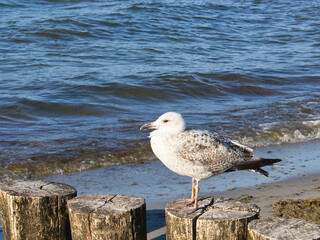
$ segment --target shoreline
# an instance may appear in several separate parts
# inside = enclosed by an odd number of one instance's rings
[[[254,203],[260,207],[262,217],[266,217],[272,215],[272,204],[277,201],[291,199],[306,199],[320,196],[320,140],[317,141],[273,146],[257,149],[255,151],[256,156],[271,158],[280,158],[284,160],[280,163],[283,167],[264,167],[270,174],[268,178],[259,174],[245,171],[233,172],[216,176],[201,182],[200,196],[205,196],[236,198],[246,195],[252,196],[249,202]],[[108,194],[125,194],[141,196],[146,199],[147,207],[148,239],[165,239],[165,222],[164,209],[166,204],[175,199],[189,197],[191,190],[191,179],[188,177],[180,176],[170,171],[159,161],[154,161],[141,164],[132,164],[122,165],[98,169],[90,171],[51,176],[40,178],[43,180],[65,183],[75,187],[78,192],[78,196],[95,193]]]
[[[256,204],[261,210],[260,214],[261,218],[265,218],[273,216],[274,208],[271,206],[275,203],[282,200],[304,200],[318,198],[320,197],[320,173],[307,176],[293,177],[293,178],[271,184],[250,188],[246,188],[221,192],[214,194],[215,199],[221,198],[246,199],[247,202]],[[148,233],[148,239],[165,240],[166,229],[165,224],[165,207],[167,203],[162,203],[151,205],[147,205]]]

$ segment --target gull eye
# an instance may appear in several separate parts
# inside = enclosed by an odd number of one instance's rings
[[[164,123],[166,123],[170,120],[163,120]]]

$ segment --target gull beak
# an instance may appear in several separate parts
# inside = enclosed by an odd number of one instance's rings
[[[140,127],[140,130],[147,130],[154,129],[158,129],[158,127],[153,123],[155,122],[153,122],[145,124]]]

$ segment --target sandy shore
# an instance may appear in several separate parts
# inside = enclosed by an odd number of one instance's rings
[[[223,174],[201,182],[201,186],[200,195],[205,196],[238,198],[244,195],[252,196],[250,202],[257,204],[261,209],[262,218],[272,215],[272,204],[277,201],[288,199],[306,199],[320,196],[320,141],[292,144],[268,147],[255,150],[256,156],[284,159],[281,163],[282,167],[264,167],[271,174],[268,178],[259,174],[245,171],[241,171],[233,173]],[[78,191],[78,195],[98,193],[107,194],[128,194],[140,196],[145,198],[147,203],[147,209],[148,239],[165,239],[165,224],[164,209],[166,204],[174,199],[186,197],[190,196],[191,178],[180,176],[170,171],[159,161],[141,164],[130,164],[111,167],[90,171],[45,177],[40,179],[51,181],[66,183],[75,187]]]
[[[229,198],[241,198],[246,196],[250,196],[248,201],[257,205],[261,208],[261,217],[268,217],[273,215],[273,209],[272,205],[276,202],[282,200],[293,199],[291,200],[318,198],[320,197],[320,173],[314,173],[310,175],[306,172],[312,172],[311,170],[301,171],[298,167],[305,169],[313,168],[317,166],[314,161],[320,162],[320,142],[316,142],[314,143],[304,143],[273,147],[266,149],[261,149],[260,151],[264,152],[266,151],[275,155],[279,154],[283,159],[283,169],[277,169],[277,171],[283,171],[283,175],[292,175],[289,179],[285,178],[285,180],[280,181],[276,181],[270,184],[263,184],[257,187],[241,188],[239,189],[231,188],[226,191],[215,193],[212,195],[216,198],[224,197]],[[166,203],[158,203],[148,207],[148,222],[149,226],[148,231],[148,239],[164,240],[166,231],[165,222],[165,215],[164,210]],[[302,156],[304,156],[304,160],[296,161]],[[286,166],[286,162],[290,162],[290,167]],[[289,174],[288,171],[294,171],[294,174]],[[307,163],[306,164],[297,165],[303,162]]]
[[[244,196],[249,196],[253,197],[248,201],[255,204],[261,208],[261,217],[267,217],[272,216],[273,212],[272,206],[276,201],[291,199],[295,200],[300,199],[307,199],[320,197],[320,174],[315,174],[308,176],[301,176],[272,184],[251,188],[246,188],[238,190],[233,190],[214,194],[215,198],[225,197],[232,198],[240,198]],[[148,207],[148,220],[149,222],[148,239],[157,239],[155,240],[165,239],[165,220],[164,213],[165,203]]]

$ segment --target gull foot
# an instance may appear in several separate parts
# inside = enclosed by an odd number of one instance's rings
[[[175,202],[179,204],[183,204],[187,205],[195,203],[194,202],[194,200],[190,198],[191,199],[188,198],[186,199],[179,199],[175,201]]]
[[[186,207],[179,210],[180,215],[181,214],[185,214],[186,215],[191,214],[195,212],[200,208],[196,207],[192,206],[194,207]]]

